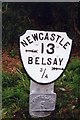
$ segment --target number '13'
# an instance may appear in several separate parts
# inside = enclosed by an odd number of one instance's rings
[[[49,54],[53,54],[54,53],[54,49],[55,45],[51,43],[47,44],[47,47],[46,52]],[[44,53],[44,43],[42,43],[41,46],[41,53]]]

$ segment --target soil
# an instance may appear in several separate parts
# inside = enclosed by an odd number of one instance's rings
[[[15,57],[11,57],[8,52],[4,51],[2,53],[2,67],[3,71],[11,73],[17,72],[16,71],[18,67],[21,63],[19,56],[17,54]]]
[[[9,48],[7,51],[3,50],[2,53],[2,67],[3,71],[7,72],[12,73],[16,72],[17,68],[22,65],[21,62],[21,61],[18,48],[16,46],[16,50],[18,54],[13,57],[11,57],[10,53],[11,49],[14,49],[10,47]],[[76,48],[77,49],[72,49],[72,51],[71,56],[75,57],[79,59],[80,59],[80,50]]]
[[[22,65],[20,57],[20,55],[18,54],[13,57],[11,57],[10,53],[11,49],[10,49],[6,51],[4,49],[2,52],[2,65],[3,71],[10,73],[12,73],[16,72],[17,68],[21,66]],[[56,115],[60,116],[63,115],[61,116],[67,118],[67,116],[72,116],[73,118],[73,114],[78,115],[80,111],[76,108],[75,110],[74,107],[75,109],[75,104],[78,104],[78,102],[76,103],[75,101],[71,101],[70,105],[67,105],[67,107],[59,109],[61,110],[59,111],[57,111],[57,108],[54,113],[52,113],[51,117],[55,119]],[[25,117],[27,118],[28,116],[27,115],[29,114],[28,111],[29,113],[28,109],[25,109],[25,108],[21,110],[16,112],[14,115],[14,116],[13,120],[17,120],[25,116],[22,116],[25,115],[26,115]],[[72,49],[72,53],[71,56],[76,57],[79,59],[80,59],[80,51],[78,49],[74,49],[73,51]],[[68,109],[71,104],[73,108],[73,110],[72,113],[69,113],[69,109]],[[19,51],[18,52],[19,54]]]

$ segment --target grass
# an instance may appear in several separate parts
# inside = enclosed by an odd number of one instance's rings
[[[12,118],[16,112],[25,107],[28,108],[29,91],[29,79],[26,75],[26,74],[21,72],[21,71],[18,70],[18,72],[14,74],[5,73],[4,72],[2,77],[3,79],[3,83],[2,81],[3,89],[3,97],[2,95],[3,99],[3,118]]]
[[[70,117],[74,119],[75,118],[80,119],[80,113],[79,115],[80,109],[79,111],[80,107],[80,60],[78,59],[76,59],[72,58],[70,63],[68,64],[67,68],[60,79],[59,80],[55,82],[55,86],[57,95],[57,107],[59,108],[58,115],[64,118],[66,118]]]
[[[80,60],[75,58],[72,58],[61,78],[59,80],[55,81],[55,91],[57,94],[56,108],[55,111],[52,112],[51,116],[50,116],[46,118],[38,118],[38,120],[49,120],[57,118],[60,119],[64,118],[63,119],[65,120],[69,118],[76,119],[80,120],[80,103],[79,105],[80,101]],[[29,119],[35,120],[35,118],[31,118],[31,116],[29,114],[29,98],[30,86],[30,82],[29,78],[24,71],[25,70],[19,70],[19,68],[15,74],[12,74],[3,72],[2,76],[3,82],[2,80],[3,92],[2,96],[3,98],[3,110],[2,108],[3,113],[2,115],[4,119],[7,118],[14,118],[16,120],[16,118],[20,120]]]
[[[12,58],[16,56],[17,53],[16,50],[12,49],[10,52],[10,55]]]

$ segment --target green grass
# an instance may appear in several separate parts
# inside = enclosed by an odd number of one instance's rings
[[[66,118],[70,117],[74,119],[74,118],[79,119],[80,119],[80,113],[79,115],[80,109],[79,111],[80,107],[80,60],[75,58],[72,58],[70,63],[68,65],[65,71],[60,79],[55,82],[55,90],[57,94],[57,104],[56,102],[57,108],[60,108],[57,111],[58,115],[64,118]]]
[[[3,117],[12,118],[14,116],[15,112],[16,112],[25,107],[26,108],[28,108],[28,105],[29,101],[28,103],[29,97],[29,85],[30,87],[29,83],[29,79],[26,74],[21,72],[21,71],[18,70],[18,72],[14,74],[5,73],[4,72],[2,77],[3,79],[3,83],[2,81],[3,89],[3,96],[2,94],[3,100]]]
[[[17,51],[13,49],[10,51],[10,55],[12,58],[16,56],[17,52]]]
[[[65,71],[62,76],[61,76],[59,80],[55,81],[55,91],[57,94],[56,108],[55,111],[52,112],[51,116],[50,116],[46,118],[42,118],[41,120],[50,120],[56,118],[61,119],[63,118],[65,120],[68,118],[76,119],[79,120],[80,116],[79,112],[80,106],[80,60],[75,58],[72,58]],[[29,100],[30,84],[30,80],[29,78],[24,71],[25,70],[18,70],[15,74],[11,74],[3,72],[2,77],[3,95],[2,93],[3,101],[3,110],[2,108],[3,113],[3,115],[2,113],[3,118],[14,118],[16,120],[16,118],[19,118],[19,120],[30,119],[35,120],[35,118],[31,118],[29,114]],[[40,120],[39,118],[38,120]]]

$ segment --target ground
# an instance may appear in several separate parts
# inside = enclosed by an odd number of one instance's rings
[[[25,94],[25,86],[21,86],[24,85],[25,85],[25,81],[24,76],[20,78],[20,79],[18,78],[15,82],[14,79],[15,81],[14,77],[11,76],[12,78],[9,79],[10,75],[9,77],[6,76],[5,75],[7,74],[4,74],[4,78],[3,85],[3,91],[4,95],[3,93],[4,100],[3,98],[4,105],[5,107],[3,108],[7,108],[7,106],[8,103],[10,103],[10,107],[9,105],[8,107],[9,109],[7,110],[6,115],[7,117],[9,113],[10,110],[11,114],[10,115],[14,114],[13,115],[13,118],[16,120],[16,118],[20,118],[19,119],[23,117],[23,119],[25,114],[26,118],[27,118],[29,113],[28,112],[28,108],[24,107],[18,106],[16,100],[17,102],[17,98],[19,98],[18,103],[19,101],[20,100],[25,101],[25,100],[29,98],[25,97],[26,93],[27,95],[27,91]],[[58,87],[55,87],[55,91],[57,94],[57,105],[55,111],[53,112],[52,113],[50,117],[52,117],[49,119],[52,119],[54,117],[62,117],[66,118],[69,117],[74,117],[72,118],[76,117],[77,119],[80,114],[79,106],[80,100],[80,99],[79,99],[75,96],[73,94],[74,87],[77,86],[77,81],[72,84],[71,83],[69,84],[70,81],[68,82],[64,80],[63,82],[62,79],[58,82],[60,83],[57,83],[54,85]],[[15,47],[10,47],[6,50],[7,49],[3,49],[2,54],[2,67],[4,72],[11,73],[15,73],[18,68],[20,69],[20,66],[22,69],[22,65],[20,57],[19,49],[18,47],[14,48]],[[78,58],[79,60],[80,58],[80,53],[79,49],[72,49],[71,57],[73,57],[73,56]],[[13,99],[15,95],[16,94],[15,105],[16,103],[16,111],[15,113],[15,109],[14,102],[13,101],[10,102],[11,99],[12,101]],[[70,75],[77,78],[78,74],[73,75],[69,72],[70,73],[66,76],[69,76],[66,78],[71,77],[68,75]],[[22,103],[24,102],[20,102],[19,105],[23,105],[26,106]],[[16,85],[16,83],[18,80],[19,79],[19,84]],[[77,91],[75,87],[75,91],[74,91],[77,95],[76,91]],[[71,96],[73,96],[75,97],[73,100]],[[21,95],[21,94],[23,95],[24,94],[23,98]],[[21,78],[21,83],[20,85],[20,80]],[[11,94],[11,97],[8,97],[8,95],[10,96]],[[24,83],[23,85],[22,83],[23,81]],[[21,75],[23,75],[22,72]],[[72,85],[71,87],[69,86]],[[63,87],[62,85],[63,83]],[[5,88],[4,86],[5,84]],[[18,111],[17,109],[18,107]],[[47,120],[46,118],[45,120]],[[77,70],[78,72],[78,69]],[[7,80],[6,78],[7,77]],[[13,87],[14,86],[16,87]],[[26,88],[27,90],[27,87]],[[16,89],[16,92],[15,91]],[[67,91],[64,91],[65,90]],[[29,91],[28,93],[29,94]]]
[[[19,50],[17,50],[18,49],[16,46],[16,50],[18,52],[16,55],[15,54],[13,58],[11,54],[10,55],[11,49],[10,48],[6,51],[7,50],[3,50],[2,53],[2,65],[3,71],[12,73],[16,72],[17,68],[21,65],[21,58],[20,60]],[[80,58],[80,50],[79,49],[76,49],[72,50],[71,56],[73,56],[79,58]]]
[[[3,67],[3,71],[10,72],[11,72],[11,73],[16,71],[17,67],[20,63],[19,57],[17,56],[16,55],[13,59],[7,52],[3,52],[2,57],[3,65],[2,69]]]

